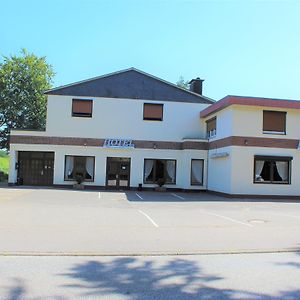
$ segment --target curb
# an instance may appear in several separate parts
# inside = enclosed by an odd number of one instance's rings
[[[253,254],[261,254],[284,253],[300,253],[300,248],[283,248],[281,249],[254,249],[226,250],[222,250],[218,251],[212,250],[189,252],[155,252],[133,253],[120,253],[112,252],[114,253],[102,252],[45,252],[23,251],[4,251],[0,252],[0,257],[7,256],[39,256],[43,257],[52,256],[68,256],[72,257],[81,256],[86,257],[90,256],[93,257],[97,256],[101,257],[132,256],[136,257],[159,256],[186,256],[209,255],[230,255]]]

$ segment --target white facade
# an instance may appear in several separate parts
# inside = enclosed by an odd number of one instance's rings
[[[198,113],[210,105],[206,103],[194,103],[190,101],[183,101],[140,99],[97,97],[72,95],[55,95],[49,94],[47,104],[47,118],[45,131],[14,130],[11,131],[9,184],[20,183],[20,152],[54,152],[53,185],[65,185],[72,186],[76,180],[66,180],[66,156],[79,156],[94,157],[94,181],[83,181],[84,186],[93,186],[97,188],[107,187],[108,158],[130,158],[130,171],[129,188],[137,188],[141,185],[145,188],[152,188],[157,187],[157,183],[146,182],[144,177],[145,159],[170,160],[175,161],[176,166],[174,183],[164,183],[165,188],[203,190],[207,188],[206,172],[207,168],[207,150],[197,147],[199,143],[205,145],[207,144],[205,129]],[[92,100],[92,117],[80,117],[72,116],[72,104],[74,99],[79,100]],[[144,104],[163,104],[163,121],[144,120],[143,116]],[[104,139],[127,139],[139,143],[136,147],[116,149],[104,147]],[[201,184],[192,184],[191,179],[192,170],[191,165],[194,160],[203,160],[202,180]],[[98,146],[86,144],[85,139],[96,143],[101,142]],[[181,146],[190,143],[197,146],[190,147]],[[41,169],[41,174],[45,173]]]
[[[46,135],[51,136],[74,137],[105,138],[126,138],[140,140],[173,141],[180,141],[186,138],[205,138],[205,127],[201,126],[201,122],[199,116],[199,112],[208,106],[207,104],[159,101],[136,99],[120,99],[110,98],[88,97],[66,96],[48,95],[48,101],[47,118]],[[75,118],[71,116],[72,99],[93,99],[93,118]],[[143,103],[155,103],[164,105],[164,113],[162,122],[143,120]]]
[[[162,178],[164,187],[171,189],[194,190],[207,190],[229,195],[282,196],[300,196],[300,152],[299,148],[300,102],[294,101],[259,98],[228,96],[215,103],[202,95],[181,89],[137,70],[127,70],[119,73],[122,81],[106,81],[99,91],[98,84],[102,84],[102,77],[52,90],[48,97],[46,131],[34,131],[12,130],[11,135],[9,184],[22,184],[25,175],[30,182],[31,176],[37,178],[34,184],[46,184],[62,186],[71,186],[75,183],[74,165],[86,164],[86,169],[84,186],[98,188],[111,188],[111,182],[127,182],[121,186],[116,183],[117,188],[156,188]],[[93,101],[89,117],[75,115],[73,110],[74,102]],[[128,142],[131,147],[106,147],[105,139]],[[147,105],[153,108],[153,103],[156,108],[151,113],[162,115],[158,119],[145,117],[145,109]],[[192,82],[196,86],[202,91],[202,81],[198,78]],[[38,181],[47,174],[52,177],[47,181]],[[119,97],[122,93],[133,97]],[[115,73],[104,78],[114,78]],[[109,96],[101,96],[106,90]],[[118,92],[113,96],[115,86]],[[148,96],[153,94],[153,100]]]
[[[285,107],[263,106],[231,105],[223,109],[215,112],[203,118],[204,122],[212,118],[216,117],[216,135],[208,141],[216,143],[221,142],[221,144],[217,147],[208,151],[208,182],[207,189],[212,191],[234,195],[264,195],[287,196],[300,196],[300,188],[299,184],[300,176],[300,151],[297,147],[299,142],[300,110]],[[254,160],[255,156],[278,157],[291,157],[290,166],[290,184],[272,183],[260,183],[254,182],[255,165]],[[286,134],[263,133],[263,111],[271,111],[286,112]],[[244,144],[235,146],[234,142],[227,146],[222,146],[222,140],[230,139],[237,136]],[[293,146],[285,145],[284,140],[293,144]],[[275,146],[267,143],[271,139]],[[260,146],[252,145],[258,142],[262,145]]]
[[[84,182],[84,184],[93,186],[102,187],[106,185],[106,162],[107,157],[114,157],[131,158],[130,187],[137,188],[140,183],[149,188],[158,186],[154,184],[143,184],[144,168],[144,159],[171,159],[177,161],[176,172],[176,184],[164,185],[168,188],[191,189],[197,189],[201,190],[206,189],[206,167],[207,151],[191,150],[155,150],[149,149],[145,150],[141,149],[122,150],[112,149],[104,149],[96,147],[65,146],[49,145],[31,145],[11,144],[11,158],[9,178],[9,183],[16,183],[17,179],[17,172],[14,167],[17,160],[17,155],[18,151],[52,151],[55,153],[54,166],[54,185],[71,185],[75,182],[64,181],[65,155],[95,156],[95,178],[94,182]],[[202,159],[205,161],[204,166],[204,181],[202,186],[192,186],[190,181],[191,163],[191,159]]]

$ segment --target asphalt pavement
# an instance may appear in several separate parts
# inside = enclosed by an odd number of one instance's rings
[[[165,300],[209,300],[257,299],[262,300],[292,300],[300,299],[300,255],[296,253],[277,253],[273,254],[251,254],[217,255],[127,257],[28,257],[0,257],[0,299],[5,300],[35,300],[46,299],[65,300],[69,299],[142,300],[158,299]]]
[[[0,299],[8,300],[69,299],[143,299],[190,299],[218,299],[222,300],[245,299],[273,300],[290,299],[300,299],[300,202],[281,200],[228,199],[205,193],[177,193],[82,191],[36,188],[0,188]]]
[[[284,201],[233,200],[219,197],[204,193],[180,193],[126,192],[80,191],[49,189],[0,189],[0,254],[8,255],[19,254],[35,254],[108,255],[149,255],[182,254],[227,253],[297,251],[300,247],[300,203]]]

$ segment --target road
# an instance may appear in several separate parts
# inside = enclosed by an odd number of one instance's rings
[[[217,255],[176,256],[118,257],[37,257],[0,257],[0,299],[4,300],[73,299],[103,299],[148,300],[152,299],[193,300],[210,299],[214,300],[253,299],[265,300],[300,299],[300,255],[296,253],[275,253],[273,254],[251,254]]]

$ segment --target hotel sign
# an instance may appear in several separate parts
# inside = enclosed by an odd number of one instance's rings
[[[103,146],[105,148],[111,148],[124,149],[133,148],[135,147],[133,143],[132,144],[132,140],[128,139],[105,139]]]

